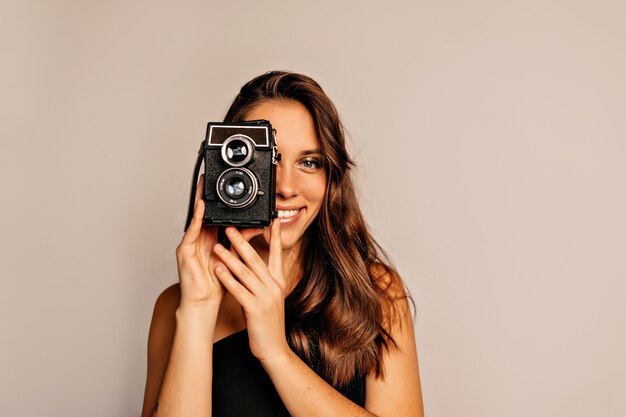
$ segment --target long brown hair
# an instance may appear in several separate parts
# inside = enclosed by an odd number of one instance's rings
[[[350,172],[354,164],[346,151],[344,130],[335,106],[316,81],[301,74],[279,71],[272,71],[255,78],[243,86],[226,114],[224,121],[229,122],[244,120],[246,116],[256,105],[269,100],[294,100],[303,104],[312,115],[328,178],[324,201],[317,217],[304,234],[301,247],[303,277],[285,300],[287,337],[291,346],[300,357],[329,383],[335,386],[346,385],[352,378],[374,371],[377,376],[383,376],[382,355],[395,344],[388,332],[394,312],[393,305],[398,292],[390,290],[394,283],[402,285],[381,248],[369,233],[358,204]]]

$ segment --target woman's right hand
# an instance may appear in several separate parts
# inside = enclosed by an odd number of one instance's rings
[[[181,307],[203,308],[219,306],[224,294],[224,289],[220,281],[215,277],[214,272],[216,266],[221,263],[212,253],[212,248],[217,242],[217,226],[203,227],[203,217],[205,206],[202,196],[204,185],[204,175],[200,176],[196,192],[193,218],[189,226],[176,250],[177,265],[181,291]]]

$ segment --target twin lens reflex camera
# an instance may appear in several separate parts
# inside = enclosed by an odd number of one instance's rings
[[[207,129],[206,138],[201,144],[194,172],[188,215],[185,230],[189,225],[193,216],[196,190],[200,166],[204,161],[204,192],[202,197],[205,203],[203,224],[208,225],[255,227],[268,226],[277,215],[275,208],[276,180],[276,165],[280,158],[276,145],[275,133],[269,121],[263,120],[229,123],[209,122]]]

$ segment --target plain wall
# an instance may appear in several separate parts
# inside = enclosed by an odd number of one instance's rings
[[[0,416],[139,416],[146,372],[146,341],[154,300],[165,287],[177,281],[174,250],[181,237],[193,164],[207,121],[220,119],[243,82],[272,68],[304,72],[319,81],[334,100],[349,131],[363,207],[374,232],[400,270],[416,302],[416,329],[426,414],[435,417],[618,417],[626,414],[626,162],[626,5],[622,0],[568,1],[246,1],[10,1],[0,5],[0,190],[0,274]]]

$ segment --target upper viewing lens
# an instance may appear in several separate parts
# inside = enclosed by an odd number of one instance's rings
[[[237,140],[230,143],[227,148],[226,152],[228,159],[234,162],[240,162],[244,160],[247,156],[249,152],[248,148],[245,143],[239,140]]]
[[[240,167],[245,165],[251,161],[253,156],[254,144],[250,138],[242,134],[235,134],[225,140],[224,144],[222,146],[222,159],[228,164],[235,167]]]

